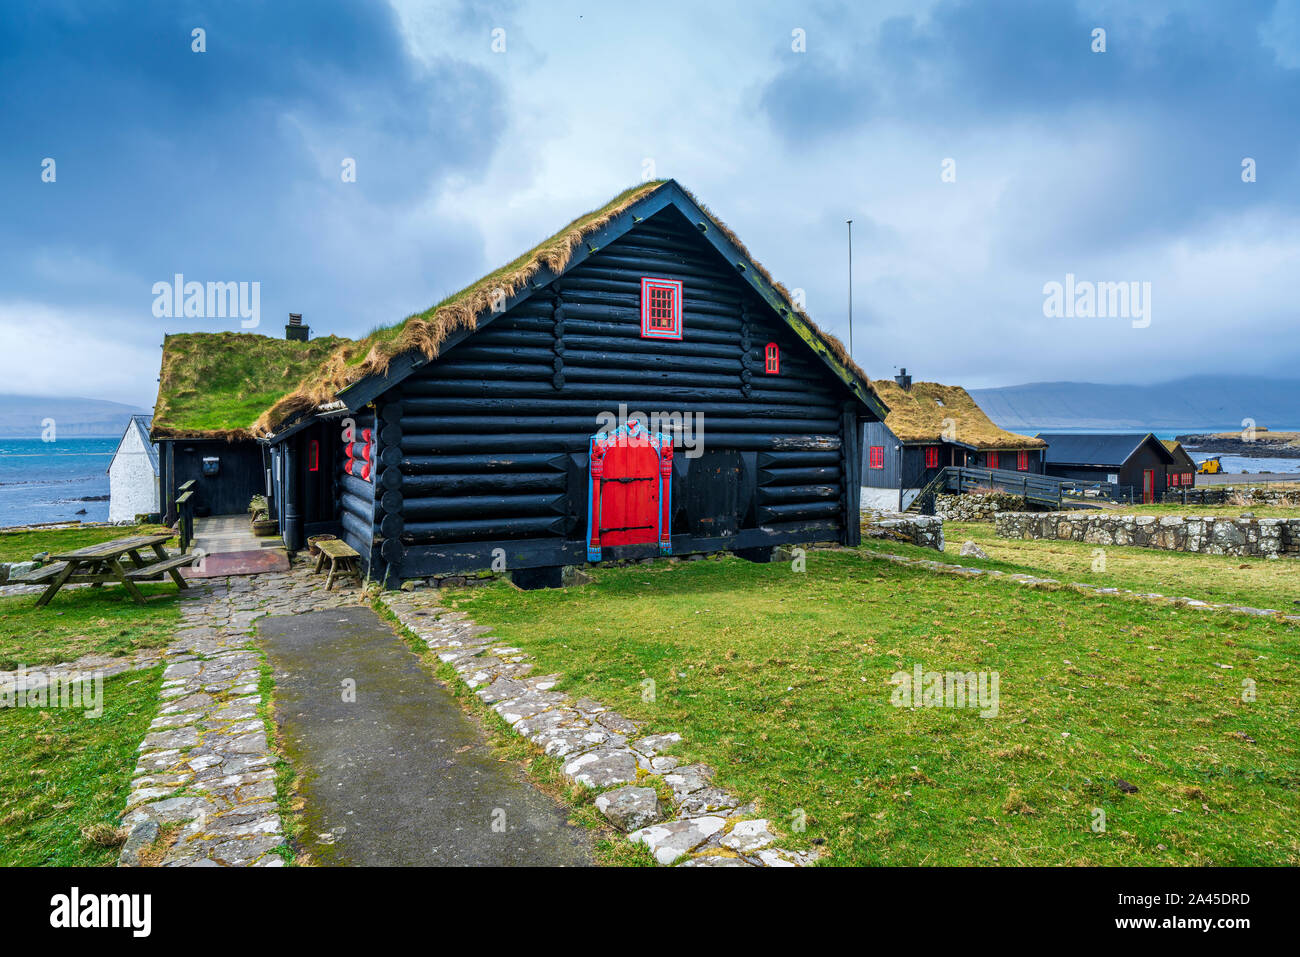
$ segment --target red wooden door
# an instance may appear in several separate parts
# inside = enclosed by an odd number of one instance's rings
[[[1149,469],[1143,471],[1143,499],[1144,503],[1153,503],[1155,496],[1155,471]]]
[[[599,479],[601,499],[599,537],[599,545],[616,545],[654,543],[658,541],[660,453],[649,442],[633,439],[616,442],[605,454],[603,471]]]

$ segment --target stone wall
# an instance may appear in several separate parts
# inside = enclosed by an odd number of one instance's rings
[[[1025,500],[1021,497],[999,492],[977,493],[972,492],[967,494],[940,494],[936,496],[935,507],[936,515],[948,520],[961,522],[992,521],[997,512],[1008,511],[1026,511],[1027,507]]]
[[[1300,557],[1300,519],[1268,519],[1217,517],[1167,517],[1100,514],[1076,512],[1000,512],[995,519],[995,534],[1004,538],[1069,540],[1105,546],[1135,546],[1209,554],[1267,558]]]
[[[1300,505],[1300,490],[1293,486],[1286,489],[1264,485],[1223,486],[1224,491],[1228,496],[1231,503],[1238,495],[1244,503],[1274,506],[1295,506]]]
[[[864,537],[899,541],[940,551],[944,550],[943,518],[936,516],[927,516],[908,513],[873,511],[863,510],[861,529]]]

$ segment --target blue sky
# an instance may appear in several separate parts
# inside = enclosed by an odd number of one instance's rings
[[[315,333],[358,335],[436,302],[646,174],[677,178],[722,217],[785,285],[801,289],[818,324],[847,340],[845,219],[854,219],[854,354],[872,376],[906,365],[919,377],[979,387],[1052,379],[1145,383],[1205,372],[1293,376],[1300,358],[1295,287],[1300,255],[1300,4],[1119,2],[667,3],[654,4],[342,2],[60,2],[0,7],[0,350],[10,358],[9,392],[85,394],[151,406],[163,332],[239,329],[238,320],[155,318],[152,286],[182,272],[188,280],[260,282],[262,333],[279,334],[288,311],[302,312]],[[1150,326],[1115,318],[1046,318],[1043,286],[1071,274],[1082,280],[1151,283]],[[206,52],[191,51],[193,28],[206,30]],[[1256,182],[1242,182],[1243,158],[1256,161]],[[1095,28],[1106,30],[1106,52],[1092,52]],[[56,181],[42,182],[44,158],[55,159]],[[347,158],[356,161],[356,183],[339,175]]]

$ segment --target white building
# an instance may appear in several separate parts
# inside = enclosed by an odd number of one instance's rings
[[[110,488],[109,522],[132,521],[137,514],[159,513],[159,468],[157,448],[149,439],[151,417],[137,414],[130,420],[108,469]]]

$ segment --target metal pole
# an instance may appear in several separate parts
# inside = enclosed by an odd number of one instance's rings
[[[852,298],[852,219],[846,221],[848,228],[848,315],[849,337],[849,347],[850,359],[853,355]]]

